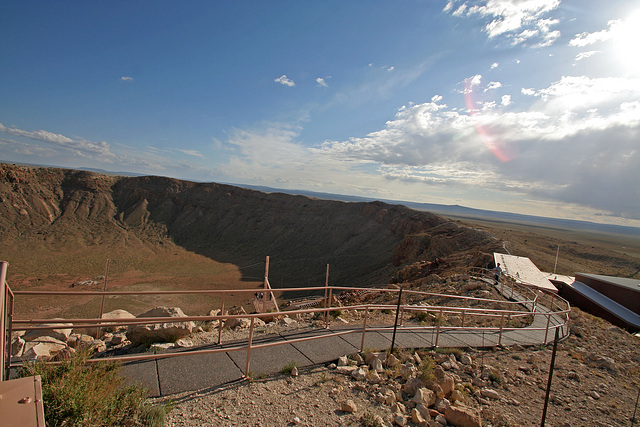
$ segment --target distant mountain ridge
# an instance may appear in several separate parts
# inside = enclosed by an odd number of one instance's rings
[[[266,192],[279,192],[289,194],[305,195],[309,197],[350,202],[360,202],[381,201],[385,203],[403,205],[415,210],[426,211],[446,216],[491,220],[520,222],[545,226],[579,230],[588,230],[598,232],[640,236],[640,227],[627,226],[612,224],[607,224],[588,221],[563,219],[505,212],[484,210],[455,205],[447,205],[372,198],[302,190],[288,190],[278,189],[262,186],[240,185],[244,187]]]

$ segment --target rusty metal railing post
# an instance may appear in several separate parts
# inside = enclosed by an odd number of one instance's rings
[[[547,344],[547,340],[549,329],[551,317],[551,312],[547,313],[547,322],[546,326],[544,342],[543,344],[545,345]]]
[[[328,328],[328,318],[330,309],[332,305],[333,290],[331,287],[329,290],[329,295],[328,300],[326,305],[325,316],[325,328]]]
[[[219,324],[218,345],[222,344],[222,331],[223,327],[224,319],[219,319]],[[225,301],[225,297],[226,293],[222,293],[221,301],[221,305],[220,316],[224,316]]]
[[[6,329],[5,329],[7,313],[6,306],[6,297],[7,293],[6,288],[6,276],[8,265],[8,263],[4,261],[0,261],[0,348],[0,364],[1,368],[0,375],[0,382],[5,380],[5,373],[8,360],[5,359],[7,347],[6,338]]]
[[[6,350],[5,355],[6,359],[6,367],[4,375],[6,379],[10,378],[11,347],[11,340],[13,329],[13,322],[14,304],[15,296],[8,285],[6,288],[10,301],[9,306],[9,311],[7,320],[8,322],[7,334],[5,343],[6,345]]]
[[[103,288],[103,292],[106,292],[108,280],[108,276],[110,263],[110,259],[107,259],[105,270],[104,283]],[[105,295],[103,294],[101,298],[101,302],[100,311],[98,318],[98,319],[102,319],[102,317],[104,313],[104,309]],[[99,326],[96,331],[96,338],[100,340],[101,333],[101,329]]]
[[[499,333],[498,346],[501,346],[502,344],[501,342],[503,330],[504,324],[504,313],[502,313],[501,316],[500,330]]]
[[[461,327],[464,328],[465,320],[466,311],[463,310],[462,313],[461,323]]]
[[[365,313],[363,325],[363,329],[361,342],[360,351],[362,352],[364,351],[364,347],[366,331],[367,326],[368,314],[369,310],[367,309],[365,309]]]
[[[444,309],[440,308],[438,316],[438,322],[436,330],[436,336],[435,340],[434,347],[438,347],[439,334],[440,332],[443,314],[443,310]]]
[[[249,378],[250,359],[252,344],[253,335],[254,331],[255,317],[251,317],[250,329],[249,334],[246,363],[245,376],[247,378]]]

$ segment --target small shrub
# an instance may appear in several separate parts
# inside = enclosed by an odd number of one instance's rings
[[[120,376],[118,366],[114,363],[101,362],[87,365],[87,361],[91,355],[90,350],[83,350],[62,361],[59,365],[47,364],[42,361],[24,364],[19,372],[20,377],[40,375],[42,380],[42,390],[46,425],[51,426],[64,426],[69,425],[92,426],[96,425],[105,426],[113,425],[124,426],[163,426],[170,406],[161,406],[153,407],[146,402],[148,391],[140,386],[125,386],[124,378]]]
[[[376,417],[376,413],[370,410],[368,410],[362,415],[361,420],[362,426],[367,427],[382,427],[385,425],[379,421],[381,419]]]
[[[335,319],[338,317],[342,316],[343,312],[340,310],[332,310],[334,311],[330,311],[330,313],[329,313],[332,318]]]
[[[291,361],[288,363],[282,368],[281,373],[284,374],[290,374],[294,367],[297,367],[298,365],[295,361]]]
[[[410,318],[413,320],[415,320],[420,322],[423,323],[427,322],[430,318],[430,315],[425,311],[418,311]]]
[[[456,358],[459,361],[464,353],[463,349],[457,348],[436,348],[435,351],[440,354],[445,354],[450,355],[448,354],[453,354]]]
[[[430,355],[425,355],[422,360],[418,368],[418,378],[428,383],[432,382],[436,380],[434,369],[436,365],[435,361]]]
[[[502,380],[501,375],[492,371],[490,371],[488,375],[489,380],[497,384],[501,384],[502,382]]]

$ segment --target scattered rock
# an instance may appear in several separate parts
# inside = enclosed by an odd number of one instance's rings
[[[174,342],[190,334],[195,326],[194,322],[190,321],[183,322],[178,321],[174,322],[170,322],[142,325],[137,325],[129,326],[126,335],[133,345],[137,345],[145,343],[164,342]],[[169,317],[175,318],[186,317],[183,311],[177,307],[166,307],[162,306],[153,309],[138,316],[138,318]]]
[[[101,319],[120,319],[124,321],[137,318],[126,310],[118,309],[103,314]],[[127,326],[105,326],[101,329],[106,332],[112,332],[123,331],[127,329]]]
[[[357,411],[357,407],[354,401],[349,399],[341,404],[341,411],[345,412],[352,413]]]
[[[452,425],[462,427],[482,427],[482,424],[479,412],[473,409],[462,406],[449,406],[445,409],[444,416],[447,422]]]
[[[30,330],[21,337],[26,341],[38,341],[42,337],[52,337],[56,339],[61,341],[66,342],[67,338],[71,335],[72,331],[73,323],[49,323],[45,324],[39,324],[38,327],[57,327],[53,329],[40,329]],[[58,320],[57,318],[52,320]]]

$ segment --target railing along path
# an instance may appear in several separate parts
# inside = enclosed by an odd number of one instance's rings
[[[361,334],[360,352],[364,350],[365,334],[373,332],[390,332],[403,331],[430,333],[434,339],[433,346],[437,348],[442,337],[453,337],[465,347],[483,347],[485,335],[497,336],[497,346],[504,345],[505,339],[526,344],[547,344],[557,328],[561,338],[567,337],[570,306],[565,299],[524,284],[518,284],[503,275],[496,285],[493,272],[483,269],[469,269],[470,280],[476,280],[494,287],[506,300],[433,293],[399,288],[370,288],[333,286],[269,289],[267,291],[306,292],[320,296],[322,307],[287,310],[279,308],[276,312],[232,315],[225,314],[225,296],[231,293],[250,295],[266,292],[265,288],[253,289],[165,291],[76,291],[11,291],[4,281],[7,263],[3,263],[2,280],[2,352],[3,380],[8,378],[10,368],[21,364],[22,360],[11,361],[10,350],[12,331],[59,329],[61,323],[74,325],[65,327],[95,328],[100,336],[100,328],[194,321],[207,322],[218,321],[218,344],[222,344],[222,332],[225,322],[230,319],[246,318],[250,320],[249,335],[246,344],[231,347],[199,349],[171,353],[143,354],[90,359],[89,363],[104,360],[127,362],[223,352],[247,351],[245,375],[250,374],[251,350],[324,338],[323,334],[258,344],[253,342],[257,318],[308,315],[315,316],[325,328],[329,328],[331,313],[336,310],[361,313],[362,324],[332,330],[332,335]],[[72,297],[88,296],[163,295],[208,295],[220,297],[220,316],[153,317],[127,320],[93,318],[49,319],[13,319],[15,299],[22,296],[57,296]],[[389,304],[378,302],[333,306],[334,295],[351,292],[365,299],[381,298],[388,300]],[[374,313],[396,314],[394,323],[369,325]],[[426,303],[430,298],[446,302],[437,305]],[[420,304],[408,304],[402,299],[420,300]],[[414,315],[405,323],[406,313]],[[475,338],[482,333],[482,344]],[[431,320],[416,322],[414,318]],[[514,321],[526,325],[516,327]]]

